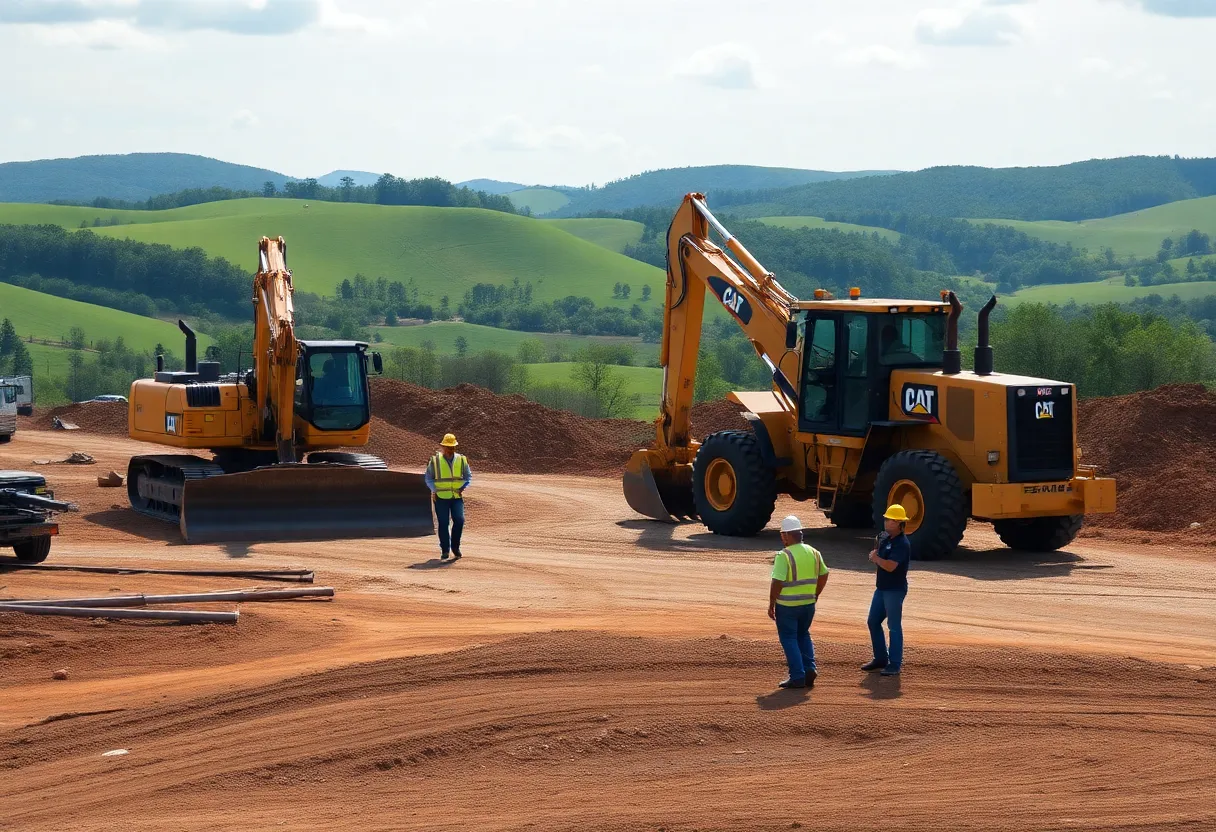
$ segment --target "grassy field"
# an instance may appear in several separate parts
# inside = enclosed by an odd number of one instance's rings
[[[642,285],[649,284],[656,293],[664,282],[662,271],[590,243],[549,224],[525,217],[484,210],[350,204],[261,198],[227,201],[160,212],[132,212],[142,223],[93,229],[99,234],[182,248],[196,246],[254,271],[259,236],[283,236],[289,244],[289,262],[299,289],[332,295],[337,283],[356,274],[400,280],[414,279],[424,299],[437,304],[441,296],[448,295],[454,305],[474,283],[532,282],[536,299],[549,300],[572,294],[590,297],[598,304],[630,306],[632,302],[612,299],[612,285],[618,281],[633,285],[636,298]],[[96,213],[95,209],[41,210],[47,206],[0,206],[0,217],[11,221],[46,221],[56,215],[65,227],[74,228],[75,211]]]
[[[973,219],[974,223],[992,223],[1009,225],[1035,237],[1060,244],[1071,243],[1076,247],[1085,248],[1095,255],[1108,246],[1120,257],[1153,257],[1160,248],[1162,239],[1166,237],[1178,238],[1193,229],[1197,229],[1216,238],[1216,196],[1176,202],[1107,218],[1077,222],[1051,221],[1032,222],[998,219]]]
[[[897,232],[887,229],[852,224],[848,223],[830,222],[818,217],[806,216],[772,216],[762,217],[758,220],[773,226],[790,229],[837,229],[845,232],[862,233],[877,233],[880,237],[894,242],[898,241],[901,235]]]
[[[637,221],[608,218],[578,218],[567,219],[543,220],[545,222],[587,241],[619,253],[623,251],[626,245],[638,243],[645,227]]]
[[[1002,302],[1010,305],[1027,302],[1048,303],[1063,305],[1072,300],[1079,304],[1124,303],[1153,294],[1158,294],[1165,298],[1176,295],[1184,300],[1216,295],[1216,281],[1206,281],[1149,286],[1126,286],[1121,279],[1089,283],[1045,285],[1027,288],[1001,298]]]
[[[558,210],[570,201],[566,195],[559,191],[547,188],[527,188],[507,193],[508,197],[517,208],[529,208],[536,217]]]
[[[634,409],[630,417],[639,419],[650,420],[657,416],[662,380],[662,370],[658,368],[644,367],[618,367],[613,368],[625,378],[626,390],[634,404]],[[527,365],[530,381],[534,383],[572,383],[572,373],[575,363],[560,363],[534,364]]]
[[[527,340],[540,340],[548,346],[565,345],[563,352],[572,353],[586,344],[631,344],[636,351],[637,363],[642,364],[655,360],[659,345],[643,343],[640,338],[617,336],[583,336],[555,333],[527,333],[460,322],[433,322],[428,324],[411,326],[377,327],[373,329],[383,340],[377,348],[383,352],[390,346],[420,347],[426,340],[432,342],[437,352],[444,354],[456,354],[456,338],[463,337],[467,340],[469,352],[495,350],[515,355],[520,343]]]
[[[108,308],[65,299],[0,282],[0,316],[11,320],[19,336],[58,341],[66,341],[70,328],[80,326],[90,342],[122,336],[130,347],[137,349],[151,349],[159,342],[170,348],[179,356],[183,353],[183,336],[174,324]],[[205,347],[211,340],[200,334],[200,346]]]

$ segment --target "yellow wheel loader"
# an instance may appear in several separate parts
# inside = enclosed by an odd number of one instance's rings
[[[380,373],[381,357],[361,341],[300,341],[295,337],[292,274],[287,268],[285,241],[262,237],[259,246],[259,268],[253,283],[254,328],[253,367],[245,376],[220,377],[218,362],[198,361],[196,334],[182,320],[178,323],[185,335],[185,371],[166,372],[160,357],[154,378],[134,381],[129,394],[129,434],[132,439],[193,451],[210,451],[211,459],[192,454],[158,454],[131,458],[127,482],[131,506],[140,513],[177,523],[186,542],[306,540],[430,535],[433,531],[429,493],[421,475],[389,471],[383,461],[373,456],[332,450],[366,445],[369,435],[368,359]]]
[[[959,546],[968,518],[991,522],[1003,542],[1016,549],[1047,551],[1068,545],[1079,532],[1085,514],[1115,511],[1115,482],[1082,463],[1076,444],[1076,390],[1071,383],[994,373],[987,318],[997,302],[994,296],[980,312],[974,371],[962,371],[957,337],[961,305],[953,292],[943,292],[941,301],[863,298],[858,287],[839,299],[820,289],[808,301],[795,298],[711,215],[702,194],[687,194],[668,231],[664,327],[660,359],[665,374],[654,446],[634,453],[624,474],[624,495],[633,510],[655,519],[698,518],[715,534],[754,536],[769,523],[778,493],[815,502],[832,522],[842,527],[875,528],[889,503],[903,504],[915,558],[941,558]],[[733,317],[773,375],[771,391],[731,393],[751,428],[693,438],[690,413],[707,288]],[[721,238],[723,248],[710,240],[711,229]]]

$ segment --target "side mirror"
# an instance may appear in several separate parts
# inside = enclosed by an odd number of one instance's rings
[[[786,326],[785,349],[793,349],[797,346],[798,330],[798,325],[796,321],[789,321]]]
[[[383,372],[383,362],[381,354],[377,352],[372,352],[372,363],[376,373],[381,375]]]

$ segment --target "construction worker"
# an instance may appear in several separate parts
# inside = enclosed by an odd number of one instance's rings
[[[461,559],[460,542],[465,519],[463,499],[463,493],[471,481],[471,470],[467,458],[455,451],[458,443],[454,434],[448,432],[441,441],[441,449],[430,459],[423,479],[433,495],[442,560],[447,560],[450,551],[454,559]]]
[[[861,667],[865,672],[880,671],[883,676],[900,675],[903,653],[902,608],[908,589],[907,574],[910,562],[911,546],[905,531],[908,518],[904,506],[892,503],[884,514],[884,531],[879,536],[876,547],[870,551],[868,559],[877,566],[876,588],[872,600],[867,621],[871,637],[874,659]],[[882,627],[886,619],[890,637],[889,651]]]
[[[812,686],[817,676],[813,644],[809,633],[817,600],[827,582],[829,571],[820,552],[803,542],[802,524],[796,516],[790,514],[781,521],[781,538],[784,548],[776,554],[771,575],[768,616],[775,621],[780,642],[787,660],[789,676],[778,685],[782,688],[799,688]]]

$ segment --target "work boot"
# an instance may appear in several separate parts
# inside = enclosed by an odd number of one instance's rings
[[[459,550],[453,550],[453,559],[459,559],[463,556]]]
[[[449,556],[448,552],[442,552],[440,558],[442,560],[447,560]]]
[[[778,684],[778,687],[783,689],[798,688],[803,688],[807,686],[806,679],[794,679],[788,678]]]
[[[861,670],[868,672],[885,669],[887,665],[885,662],[881,662],[877,660],[872,660],[872,661],[862,666]]]
[[[894,667],[886,667],[881,671],[880,676],[888,677],[900,675],[900,668]]]
[[[808,670],[806,674],[806,682],[808,687],[813,686],[815,681],[817,678],[817,671],[813,670]]]

